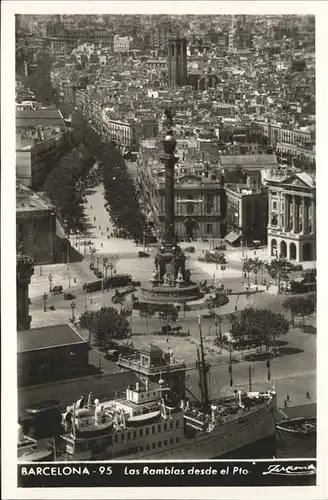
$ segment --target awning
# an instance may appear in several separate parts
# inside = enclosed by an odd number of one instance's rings
[[[236,242],[241,236],[234,232],[230,232],[225,238],[225,239],[227,242],[232,244]]]

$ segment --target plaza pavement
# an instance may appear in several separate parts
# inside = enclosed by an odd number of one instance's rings
[[[103,185],[91,190],[91,194],[87,196],[86,211],[93,226],[91,238],[99,256],[107,256],[114,262],[117,273],[129,272],[136,281],[147,282],[153,269],[153,258],[157,249],[150,249],[150,258],[138,258],[137,253],[139,249],[131,240],[107,237],[113,230],[107,211],[104,206]],[[286,339],[288,346],[296,351],[292,354],[288,354],[272,360],[272,379],[276,380],[280,407],[286,395],[290,394],[291,404],[303,403],[307,389],[315,400],[315,359],[316,336],[302,332],[298,327],[290,330]],[[32,328],[63,323],[67,323],[72,315],[71,304],[60,295],[47,298],[57,307],[54,311],[43,312],[42,294],[49,289],[49,272],[53,277],[53,285],[60,284],[68,288],[68,273],[66,264],[58,264],[50,266],[43,266],[42,277],[38,266],[30,288],[30,298],[34,299],[30,308],[32,319]],[[196,318],[198,313],[194,312],[178,319],[190,332],[190,339],[150,335],[153,330],[160,329],[163,324],[160,319],[152,319],[147,322],[134,314],[131,321],[133,334],[132,341],[137,349],[154,342],[163,348],[171,347],[177,358],[185,359],[187,363],[195,359],[199,336]],[[210,282],[214,274],[216,287],[222,283],[236,293],[244,290],[241,267],[241,249],[234,249],[227,252],[228,268],[223,273],[215,264],[198,262],[197,258],[206,248],[205,242],[195,242],[196,254],[188,254],[187,267],[192,271],[192,279],[197,282],[206,279]],[[74,313],[77,318],[85,309],[97,310],[103,305],[112,305],[111,299],[113,291],[98,292],[87,296],[82,292],[82,283],[96,279],[89,269],[90,253],[83,262],[70,265],[72,291],[76,294],[76,307]],[[211,376],[212,397],[218,396],[220,391],[229,393],[227,360],[229,353],[214,346],[215,327],[212,320],[202,320],[206,358],[212,363]],[[281,305],[284,296],[277,296],[269,290],[250,295],[248,298],[244,295],[230,297],[229,302],[217,311],[223,316],[222,333],[228,332],[229,324],[224,316],[235,311],[236,303],[239,310],[251,306],[267,308],[275,312],[286,314]],[[248,379],[248,364],[252,365],[253,381],[257,388],[266,388],[272,384],[266,382],[267,370],[264,362],[259,361],[250,363],[242,359],[240,352],[232,354],[240,361],[233,365],[234,385],[244,384]],[[102,368],[106,372],[117,371],[107,364],[95,350],[90,352],[90,362]],[[197,387],[197,371],[189,370],[187,378]],[[267,258],[266,249],[256,250],[256,256],[263,260]],[[71,243],[83,254],[84,245],[71,238]],[[183,247],[192,245],[183,243]],[[315,324],[315,317],[310,323]]]

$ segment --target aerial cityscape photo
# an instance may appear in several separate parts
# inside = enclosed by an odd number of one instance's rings
[[[315,17],[308,15],[15,15],[16,186],[16,238],[18,421],[17,462],[124,460],[155,460],[236,458],[316,458],[316,228],[315,73]]]

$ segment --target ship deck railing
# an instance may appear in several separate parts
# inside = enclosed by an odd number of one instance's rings
[[[140,363],[139,358],[127,358],[119,357],[117,364],[122,367],[138,371],[138,372],[146,374],[155,374],[163,372],[164,373],[168,371],[173,371],[181,368],[181,369],[185,368],[185,363],[181,360],[176,360],[172,363],[168,364],[164,364],[159,366],[149,365],[144,365]]]

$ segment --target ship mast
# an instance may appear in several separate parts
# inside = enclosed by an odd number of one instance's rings
[[[209,401],[209,394],[207,376],[209,369],[209,365],[205,362],[205,358],[203,340],[200,316],[198,316],[198,321],[200,337],[200,350],[201,351],[197,350],[198,362],[200,379],[200,383],[202,400],[202,405],[204,410],[208,410],[210,402]]]

